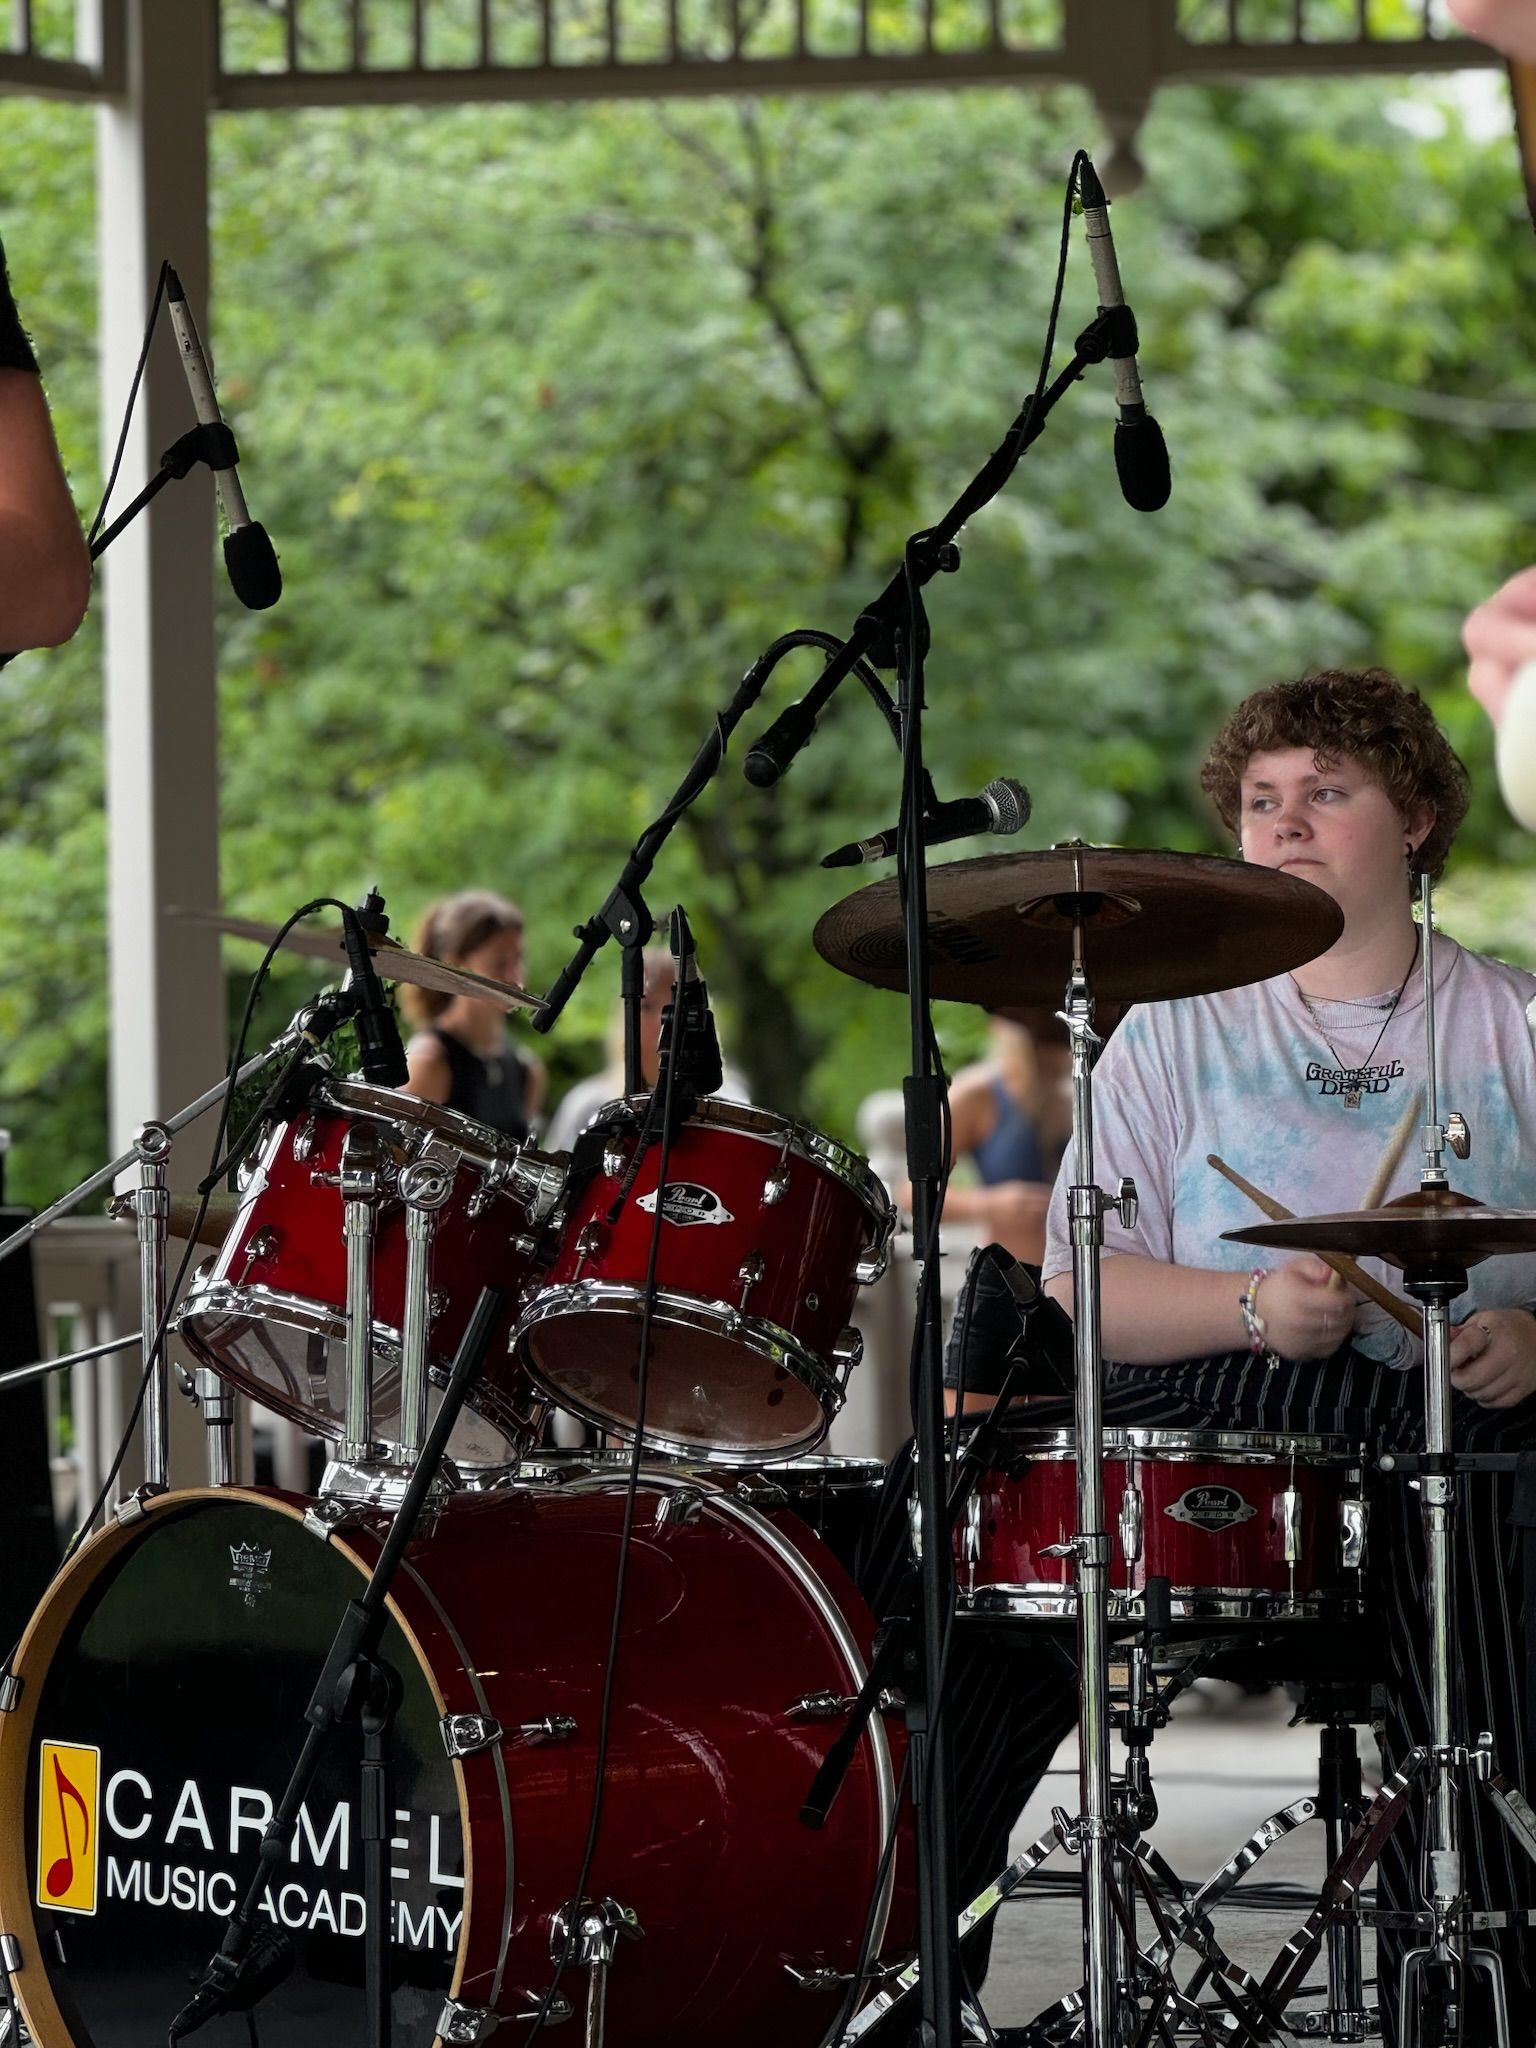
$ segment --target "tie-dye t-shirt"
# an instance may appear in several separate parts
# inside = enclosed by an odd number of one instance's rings
[[[1126,1231],[1112,1213],[1105,1218],[1105,1248],[1194,1268],[1240,1272],[1281,1263],[1285,1255],[1227,1242],[1221,1233],[1263,1221],[1250,1200],[1207,1163],[1212,1153],[1298,1216],[1354,1209],[1369,1188],[1387,1143],[1426,1071],[1422,967],[1416,964],[1394,1014],[1389,991],[1372,1003],[1303,1001],[1290,975],[1211,996],[1135,1006],[1099,1059],[1094,1078],[1095,1173],[1101,1188],[1131,1176],[1141,1199],[1137,1223]],[[1451,1186],[1495,1208],[1536,1208],[1536,1056],[1526,1012],[1536,994],[1536,976],[1469,951],[1439,933],[1432,944],[1440,1115],[1459,1110],[1470,1127],[1472,1150],[1466,1162],[1445,1155]],[[1535,1255],[1492,1259],[1470,1269],[1468,1290],[1452,1307],[1456,1321],[1478,1308],[1536,1305]],[[1052,1193],[1044,1269],[1047,1278],[1071,1267],[1065,1192],[1074,1175],[1070,1154]],[[1356,1326],[1367,1350],[1406,1365],[1413,1342],[1379,1311],[1366,1305]],[[1388,1199],[1418,1186],[1422,1113],[1387,1191]],[[1370,1260],[1366,1269],[1402,1295],[1401,1274]],[[1345,1104],[1350,1089],[1359,1089],[1359,1107]]]

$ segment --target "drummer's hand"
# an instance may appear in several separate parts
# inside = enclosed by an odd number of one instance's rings
[[[1527,661],[1536,661],[1536,564],[1519,572],[1468,615],[1463,627],[1463,640],[1469,657],[1468,686],[1497,726],[1500,721],[1516,671]]]
[[[1453,1330],[1450,1354],[1452,1387],[1484,1407],[1509,1408],[1536,1392],[1536,1317],[1522,1310],[1479,1310]]]
[[[1296,1257],[1267,1272],[1259,1288],[1256,1307],[1266,1326],[1268,1346],[1284,1358],[1296,1360],[1326,1357],[1336,1351],[1352,1331],[1358,1297],[1355,1291],[1339,1283],[1332,1271],[1322,1260],[1310,1254]]]

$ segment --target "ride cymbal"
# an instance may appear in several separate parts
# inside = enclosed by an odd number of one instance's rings
[[[1222,857],[1155,850],[1100,848],[1073,843],[1045,850],[1012,852],[938,866],[928,871],[928,959],[933,997],[996,1007],[1061,1003],[1073,959],[1074,916],[1082,916],[1084,965],[1094,997],[1115,1003],[1185,997],[1238,987],[1299,967],[1328,949],[1343,930],[1343,913],[1324,891],[1291,875]],[[896,879],[891,876],[830,907],[817,922],[813,941],[826,961],[853,977],[897,992],[908,987],[906,954]]]
[[[465,995],[497,1004],[503,1010],[543,1008],[545,998],[529,991],[411,951],[391,936],[367,933],[368,944],[383,978],[427,988],[449,995]],[[341,928],[299,925],[283,937],[282,949],[346,966]],[[269,946],[277,935],[278,926],[199,909],[170,908],[168,915],[209,926],[225,934]]]
[[[1322,1214],[1222,1233],[1230,1241],[1289,1251],[1328,1251],[1355,1257],[1376,1257],[1404,1270],[1438,1263],[1465,1268],[1494,1256],[1536,1252],[1536,1211],[1492,1209],[1451,1190],[1417,1190],[1375,1210]]]

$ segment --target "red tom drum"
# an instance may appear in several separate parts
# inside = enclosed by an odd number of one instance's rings
[[[406,1255],[405,1209],[391,1188],[400,1171],[433,1143],[458,1160],[451,1192],[436,1221],[430,1256],[429,1374],[445,1375],[483,1286],[494,1285],[515,1294],[537,1267],[531,1226],[552,1207],[563,1181],[563,1165],[454,1111],[373,1084],[329,1078],[320,1084],[304,1114],[276,1123],[243,1173],[238,1215],[215,1260],[197,1276],[178,1308],[174,1327],[197,1358],[252,1397],[324,1437],[341,1438],[345,1414],[346,1270],[342,1196],[335,1180],[347,1131],[360,1119],[379,1125],[384,1133],[386,1191],[378,1213],[373,1265],[372,1434],[388,1446],[399,1437],[399,1372]],[[510,1363],[504,1339],[493,1343],[483,1372],[449,1443],[449,1456],[463,1468],[498,1467],[512,1460],[543,1418],[526,1380]]]
[[[659,1146],[649,1145],[616,1218],[609,1217],[631,1162],[646,1100],[610,1104],[593,1122],[603,1144],[600,1168],[571,1195],[546,1281],[528,1300],[517,1329],[515,1348],[533,1376],[561,1404],[623,1437],[678,1455],[750,1462],[794,1457],[819,1443],[843,1402],[846,1378],[862,1352],[862,1339],[847,1325],[858,1287],[882,1273],[895,1215],[880,1183],[861,1159],[809,1127],[739,1104],[704,1098],[673,1140],[661,1213],[656,1298],[643,1425],[639,1413],[638,1337],[644,1284],[658,1204]]]
[[[49,1591],[17,1655],[17,1709],[0,1717],[0,1923],[15,1943],[11,1977],[40,2048],[130,2048],[165,2035],[247,1881],[304,1727],[303,1712],[341,1613],[378,1557],[384,1524],[366,1517],[325,1537],[306,1525],[302,1499],[233,1489],[160,1496],[137,1522],[98,1533]],[[585,1893],[630,1909],[643,1938],[620,1941],[607,1978],[606,2033],[613,2048],[815,2048],[835,2031],[871,1912],[875,1954],[905,1952],[913,1901],[882,1875],[902,1730],[874,1715],[823,1830],[802,1828],[798,1811],[863,1675],[873,1621],[835,1559],[793,1515],[762,1515],[705,1477],[645,1471],[639,1484],[620,1639],[600,1838]],[[383,1650],[404,1691],[392,1741],[390,1955],[394,2037],[402,2042],[520,2041],[552,1986],[551,1923],[575,1892],[587,1835],[625,1497],[616,1475],[450,1498],[396,1578]],[[261,1910],[290,1945],[292,1969],[261,2007],[263,2039],[354,2040],[363,2026],[364,1904],[355,1733],[333,1743]],[[586,1974],[568,1966],[551,2012],[579,2037]]]
[[[1364,1525],[1361,1448],[1338,1436],[1113,1428],[1105,1430],[1105,1518],[1111,1540],[1110,1613],[1113,1619],[1142,1619],[1148,1578],[1168,1580],[1171,1616],[1181,1622],[1271,1621],[1336,1616],[1359,1610]],[[1075,1431],[1018,1429],[1007,1435],[1005,1456],[980,1477],[954,1538],[961,1601],[972,1612],[1030,1618],[1069,1618],[1077,1613],[1073,1560],[1050,1552],[1069,1542],[1077,1528]]]

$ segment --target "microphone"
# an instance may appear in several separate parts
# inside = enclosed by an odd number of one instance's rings
[[[408,1077],[408,1067],[395,1016],[386,998],[367,943],[367,931],[383,929],[382,900],[375,891],[371,891],[361,906],[344,914],[343,937],[356,1004],[354,1012],[362,1074],[366,1081],[393,1089],[402,1086]]]
[[[291,1941],[278,1931],[259,1930],[252,1937],[241,1955],[226,1954],[228,1942],[215,1954],[191,2000],[178,2012],[168,2031],[171,2044],[200,2029],[210,2019],[231,2011],[249,2011],[292,1971],[294,1959]]]
[[[217,432],[206,438],[211,444],[208,457],[227,528],[222,547],[227,571],[236,596],[245,607],[258,610],[274,606],[282,592],[282,579],[275,550],[263,526],[251,519],[237,474],[238,448],[219,407],[209,363],[177,273],[167,265],[166,297],[198,423]]]
[[[663,1012],[659,1040],[659,1056],[664,1068],[669,1055],[675,1063],[679,1088],[689,1090],[695,1098],[718,1091],[724,1078],[717,1031],[705,983],[698,973],[693,937],[685,911],[679,905],[672,913],[668,940],[676,963],[673,997]]]
[[[1145,407],[1137,363],[1138,337],[1134,315],[1125,302],[1109,220],[1109,202],[1091,162],[1085,157],[1079,174],[1079,190],[1101,312],[1112,316],[1109,354],[1119,416],[1114,439],[1115,462],[1123,496],[1131,508],[1149,512],[1167,503],[1171,490],[1170,459],[1160,426]]]
[[[980,833],[1010,835],[1019,831],[1031,815],[1031,798],[1025,786],[1011,778],[995,778],[975,797],[937,803],[924,811],[924,845],[934,845]],[[890,828],[869,839],[848,843],[822,859],[821,867],[832,868],[869,863],[896,853],[900,838],[899,828]]]
[[[815,729],[817,711],[803,699],[789,705],[749,749],[745,757],[743,769],[746,780],[755,787],[770,788],[781,778]]]

